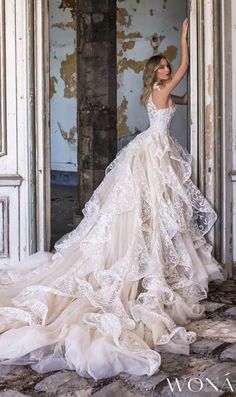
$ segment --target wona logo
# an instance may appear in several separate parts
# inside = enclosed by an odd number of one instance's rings
[[[212,380],[208,378],[202,379],[197,377],[189,378],[182,378],[179,380],[178,378],[174,378],[174,381],[171,382],[169,378],[167,378],[167,381],[169,386],[172,393],[177,392],[181,392],[187,388],[190,391],[194,393],[199,392],[203,390],[206,391],[213,390],[217,392],[220,391],[229,391],[233,393],[234,389],[228,377],[229,373],[224,374],[225,378],[226,379],[221,380],[217,377],[213,380]]]

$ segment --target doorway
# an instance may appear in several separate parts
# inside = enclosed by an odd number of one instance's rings
[[[91,0],[87,2],[80,0],[69,1],[61,0],[50,0],[51,13],[50,26],[54,33],[55,39],[51,46],[51,61],[58,70],[50,76],[51,107],[52,189],[52,206],[58,210],[59,216],[52,214],[52,243],[75,226],[80,219],[82,208],[104,176],[104,170],[119,150],[149,125],[146,111],[139,103],[142,87],[143,70],[147,59],[154,54],[162,52],[169,58],[175,70],[181,61],[180,38],[182,23],[187,14],[190,19],[190,66],[189,81],[185,80],[175,91],[175,95],[184,95],[189,84],[189,107],[179,107],[172,132],[182,146],[186,147],[193,157],[193,180],[216,209],[220,213],[219,171],[220,164],[218,151],[220,130],[215,128],[219,119],[219,105],[214,98],[219,98],[214,79],[217,74],[217,59],[220,59],[214,40],[218,43],[213,29],[217,24],[217,10],[213,1],[200,3],[196,0],[179,0],[177,8],[175,0],[149,0],[145,3],[135,0],[116,1],[112,0],[105,4]],[[221,233],[219,221],[211,235],[212,243],[217,247],[216,254],[220,257],[219,244]],[[217,170],[215,174],[210,164],[217,164]],[[58,228],[57,221],[61,219],[63,228]],[[78,216],[75,223],[73,219],[75,211]],[[63,148],[58,147],[59,141]]]
[[[81,1],[49,0],[50,63],[50,118],[51,140],[51,247],[63,235],[73,229],[78,221],[84,204],[103,178],[105,168],[121,148],[149,125],[146,111],[139,103],[142,87],[142,78],[145,62],[152,55],[162,51],[169,59],[175,71],[179,64],[181,55],[179,46],[182,23],[187,13],[187,0],[180,0],[177,8],[175,0],[163,1],[149,0],[144,3],[136,1],[110,1],[107,9],[93,1],[86,5]],[[176,116],[173,130],[173,134],[183,146],[189,149],[189,141],[187,123],[187,106],[180,106]],[[187,89],[187,77],[175,91],[175,95],[183,95]],[[89,31],[91,36],[89,41],[87,36]],[[91,23],[85,26],[87,20]],[[104,121],[109,126],[105,128]],[[110,21],[106,20],[108,15]]]

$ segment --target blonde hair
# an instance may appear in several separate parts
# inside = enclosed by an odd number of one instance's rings
[[[156,72],[160,65],[161,60],[164,59],[166,60],[168,67],[170,71],[170,77],[171,79],[172,69],[170,62],[163,54],[157,54],[159,55],[152,56],[146,63],[143,75],[143,82],[144,84],[143,93],[141,97],[141,103],[145,106],[146,106],[150,95],[151,95],[154,83],[156,82],[155,77]],[[164,83],[160,80],[159,85],[161,85]]]

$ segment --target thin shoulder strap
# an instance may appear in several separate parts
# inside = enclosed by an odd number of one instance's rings
[[[153,89],[156,90],[160,91],[160,87],[161,88],[159,84],[156,82],[153,84]]]

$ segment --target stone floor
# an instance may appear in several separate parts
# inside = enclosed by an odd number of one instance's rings
[[[191,345],[191,352],[190,356],[162,353],[162,363],[159,372],[151,377],[145,376],[139,377],[122,374],[116,377],[98,381],[79,377],[75,372],[65,370],[42,375],[34,372],[30,367],[19,367],[7,374],[0,376],[0,397],[15,397],[30,396],[40,397],[44,396],[53,397],[87,397],[92,395],[96,397],[140,397],[144,396],[177,397],[192,397],[197,396],[216,397],[220,396],[227,397],[236,396],[236,281],[230,279],[219,286],[210,285],[208,300],[204,302],[207,306],[206,316],[201,320],[190,323],[186,328],[197,331],[198,340]]]

